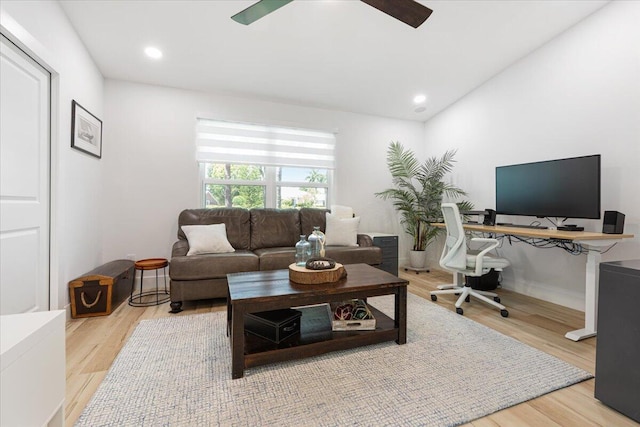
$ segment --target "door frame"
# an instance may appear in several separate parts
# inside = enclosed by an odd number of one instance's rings
[[[57,210],[59,171],[60,127],[60,78],[52,52],[44,46],[23,27],[8,14],[3,9],[0,18],[0,32],[26,54],[50,73],[50,109],[49,186],[49,310],[64,309],[64,303],[60,303],[59,259],[57,229]]]

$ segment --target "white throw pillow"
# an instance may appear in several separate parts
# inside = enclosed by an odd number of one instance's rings
[[[353,218],[353,210],[351,207],[339,205],[331,205],[331,214],[341,219],[348,219]]]
[[[345,218],[339,218],[330,213],[326,213],[325,245],[342,246],[358,246],[357,241],[357,234],[360,218],[361,217]]]
[[[235,250],[228,241],[226,233],[226,227],[224,223],[219,224],[203,225],[196,225],[182,226],[182,229],[186,236],[190,247],[187,256],[200,254],[223,253],[234,252]]]

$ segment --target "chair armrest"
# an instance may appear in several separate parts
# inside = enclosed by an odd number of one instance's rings
[[[186,256],[189,250],[189,245],[187,240],[179,240],[173,244],[172,251],[172,257],[182,256]]]
[[[488,243],[493,244],[491,247],[491,249],[496,248],[499,243],[499,241],[497,239],[493,238],[483,238],[473,237],[475,238],[471,238],[470,241],[482,243]]]
[[[473,238],[469,240],[475,242],[486,243],[490,245],[483,249],[476,255],[475,273],[478,277],[482,275],[483,265],[483,259],[485,255],[490,251],[497,247],[499,243],[497,239],[489,238]]]

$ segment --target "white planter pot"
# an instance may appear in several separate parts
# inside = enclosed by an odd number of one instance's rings
[[[410,266],[414,268],[421,269],[426,267],[426,251],[416,251],[410,250],[409,255]]]

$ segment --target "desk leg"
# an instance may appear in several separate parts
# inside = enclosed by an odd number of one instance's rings
[[[599,275],[599,266],[601,259],[601,254],[598,248],[586,246],[589,250],[587,256],[585,286],[585,328],[566,333],[565,337],[571,340],[576,341],[596,336],[597,326],[597,309],[598,297]]]
[[[240,305],[236,305],[232,307],[231,314],[231,342],[232,364],[232,379],[242,378],[244,373],[244,308]]]

